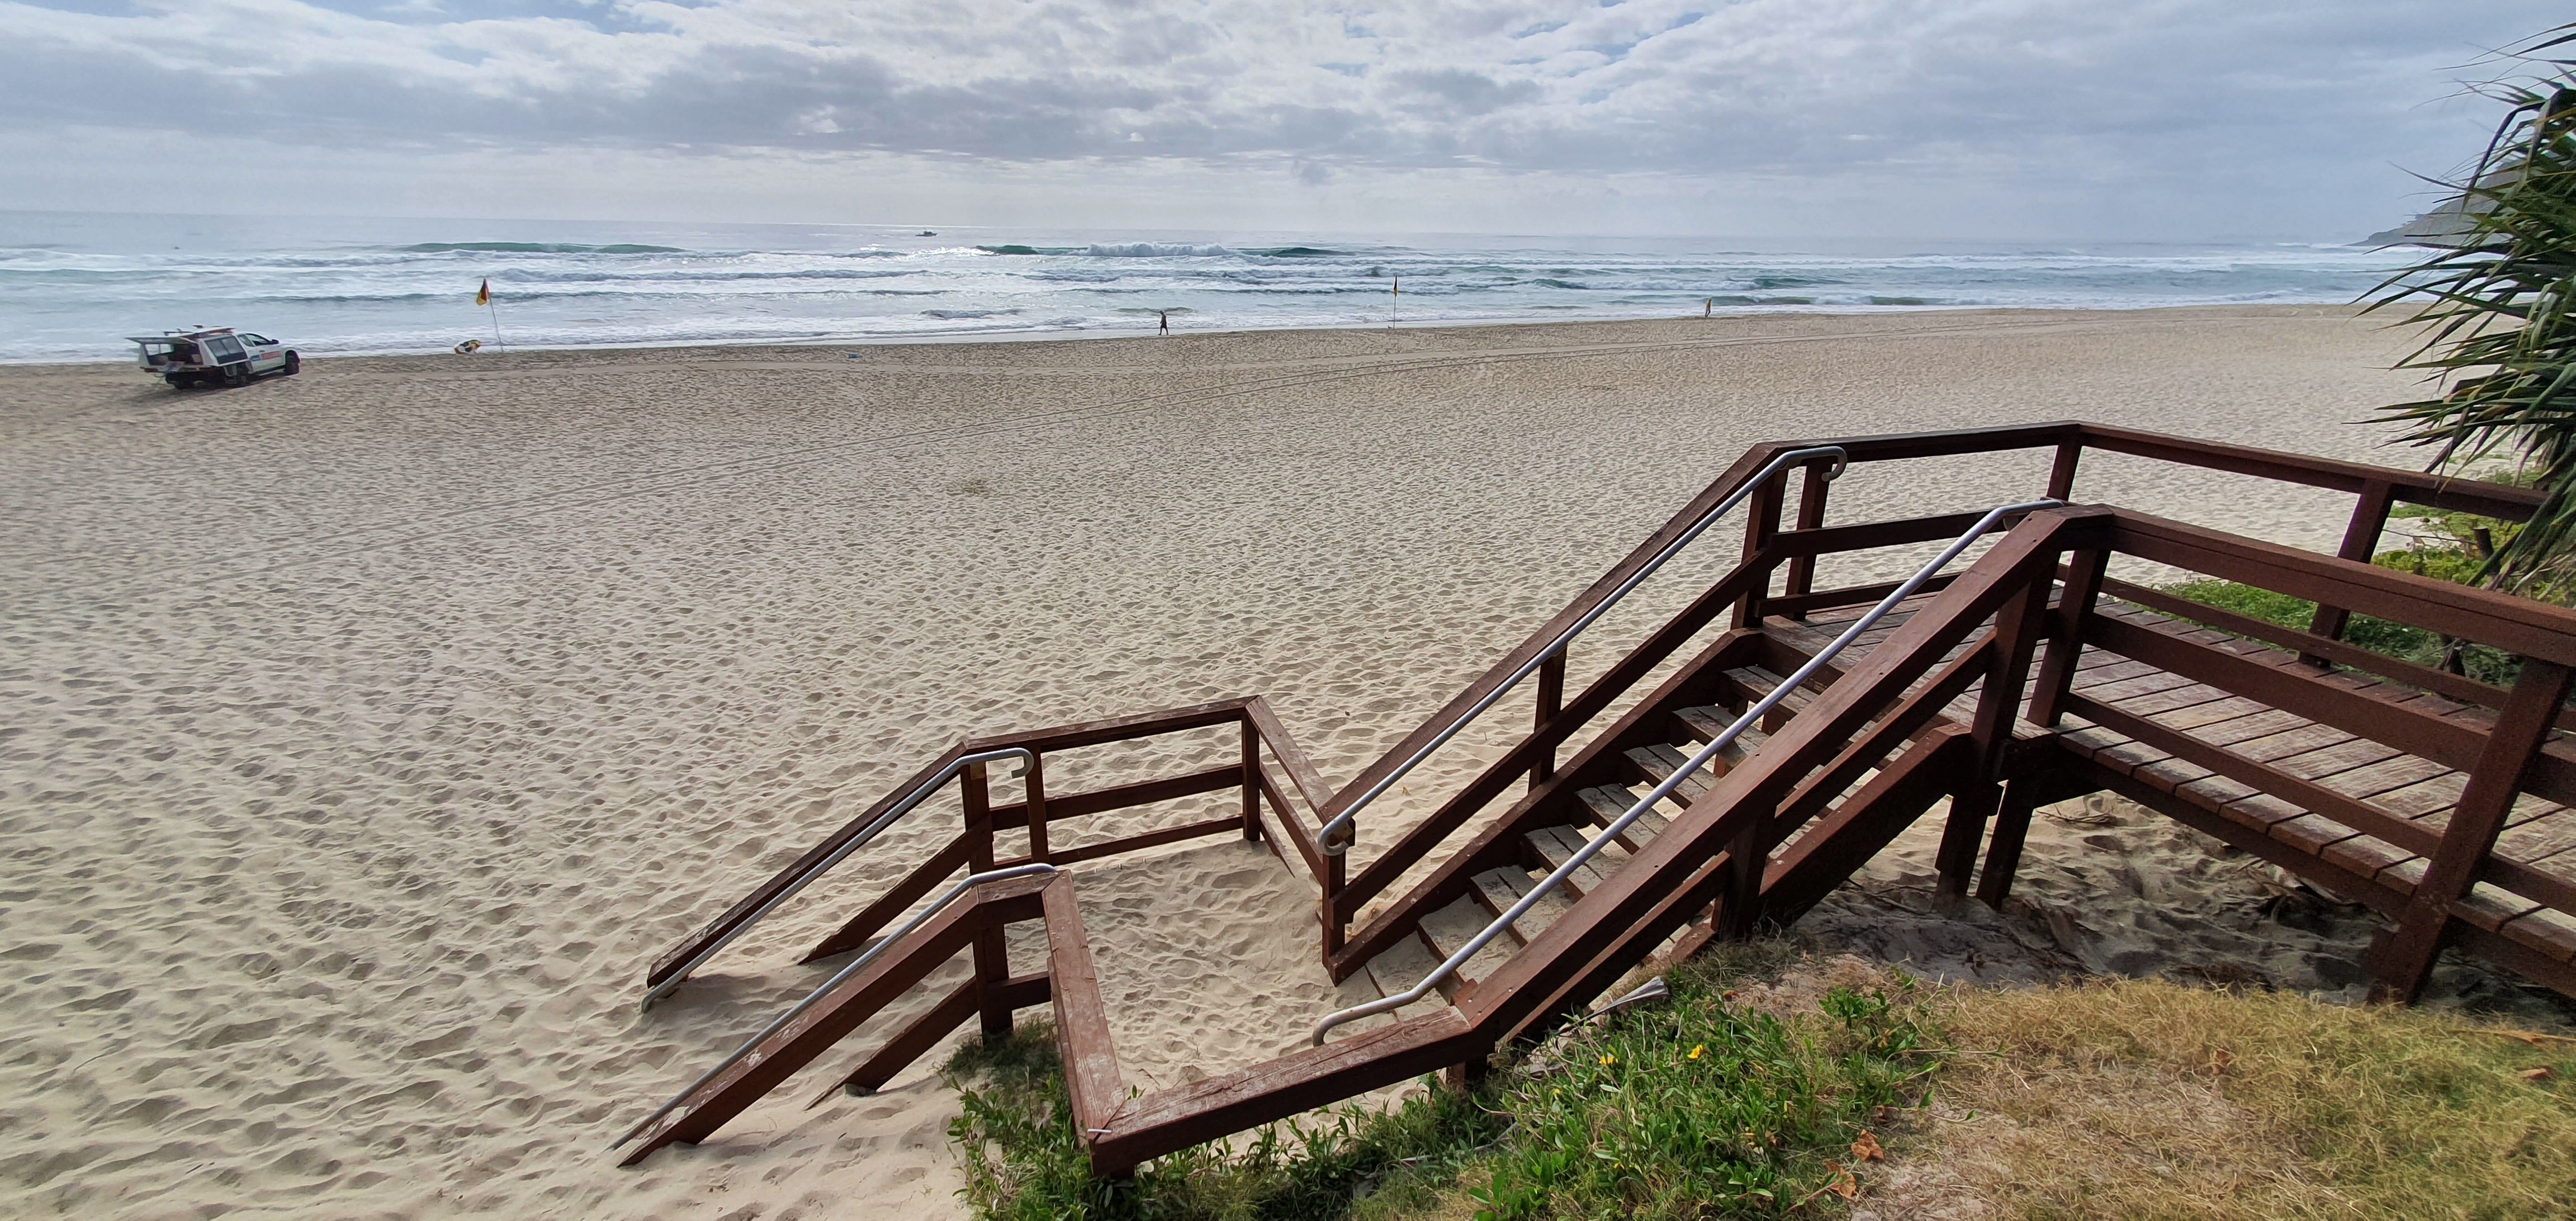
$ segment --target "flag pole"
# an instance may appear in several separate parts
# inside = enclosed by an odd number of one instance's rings
[[[494,344],[496,350],[506,351],[497,322],[497,306],[493,300],[489,288],[488,278],[484,278],[478,291],[477,302],[484,305],[490,313],[492,327],[495,335]]]

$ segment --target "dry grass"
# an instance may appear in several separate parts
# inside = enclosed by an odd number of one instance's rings
[[[2239,994],[2123,979],[2056,988],[1952,993],[1942,1021],[1957,1049],[1929,1123],[1916,1129],[1868,1199],[1883,1216],[2097,1217],[2531,1218],[2576,1215],[2575,1043],[2547,1037],[2529,1042],[2448,1014],[2330,1006],[2287,994]]]

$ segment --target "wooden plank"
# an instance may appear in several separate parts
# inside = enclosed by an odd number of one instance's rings
[[[2008,782],[1989,844],[1986,863],[1978,878],[1977,895],[1989,908],[2003,909],[2024,852],[2031,816],[2038,807],[2082,795],[2093,790],[2077,778],[2081,772],[2061,756],[2016,772]]]
[[[2349,827],[2372,834],[2415,852],[2430,852],[2437,838],[2420,826],[2371,807],[2315,783],[2290,776],[2268,766],[2189,735],[2176,732],[2108,706],[2092,704],[2079,695],[2071,700],[2071,711],[2153,747],[2332,819]]]
[[[2527,599],[2359,563],[2333,559],[2147,515],[2115,510],[2117,550],[2145,559],[2318,602],[2341,604],[2353,611],[2491,645],[2522,656],[2576,665],[2576,612]]]
[[[2365,481],[2336,555],[2343,560],[2366,563],[2372,559],[2389,515],[2394,488],[2385,478]],[[2312,615],[2309,633],[2328,639],[2339,639],[2349,617],[2348,610],[2320,602]],[[2329,660],[2321,655],[2305,654],[2301,660],[2323,665]]]
[[[2337,744],[2274,760],[2272,764],[2284,773],[2325,784],[2339,792],[2347,791],[2330,781],[2336,776],[2398,759],[2411,758],[2394,748],[2363,738],[2352,738]]]
[[[1895,756],[1907,741],[1925,735],[1923,728],[1937,718],[1951,698],[1981,677],[1990,665],[1987,649],[1982,647],[1951,659],[1931,680],[1909,691],[1902,703],[1850,740],[1835,757],[1798,785],[1782,803],[1766,838],[1765,847],[1783,841],[1791,831],[1816,817],[1868,771]]]
[[[972,738],[962,744],[968,753],[1012,747],[1045,753],[1159,735],[1224,724],[1239,719],[1251,698],[1244,697],[1053,727]]]
[[[1972,738],[1966,729],[1945,726],[1929,731],[1872,777],[1868,784],[1841,803],[1765,868],[1762,909],[1767,917],[1785,923],[1795,920],[1837,887],[1915,821],[1929,807],[1970,777],[1975,762]]]
[[[2136,715],[2152,717],[2169,724],[2164,714],[2176,714],[2235,697],[2221,689],[2204,684],[2187,683],[2162,690],[2104,700]]]
[[[2055,728],[2062,719],[2063,703],[2090,651],[2082,645],[2081,624],[2094,613],[2109,553],[2100,549],[2089,549],[2071,554],[2063,571],[2063,590],[2051,615],[2047,647],[2034,680],[2035,688],[2025,717],[2034,725]]]
[[[2268,665],[2106,617],[2088,620],[2085,638],[2108,650],[2153,664],[2163,669],[2347,731],[2456,768],[2464,768],[2476,760],[2485,736],[2455,721],[2405,708],[2393,701],[2323,682],[2299,668]]]
[[[1094,962],[1078,907],[1072,875],[1060,873],[1048,878],[1041,897],[1048,936],[1051,991],[1057,1034],[1071,1108],[1082,1140],[1093,1141],[1126,1101],[1123,1080],[1107,1021]]]
[[[1242,823],[1239,814],[1158,830],[1102,843],[1054,851],[1054,863],[1069,864],[1205,837],[1240,831]]]
[[[2079,432],[2077,436],[2060,442],[2053,458],[2051,472],[2046,486],[2045,497],[2063,501],[2070,500],[2083,449],[2083,443]]]
[[[2265,764],[2319,750],[2345,745],[2359,740],[2349,731],[2326,724],[2308,723],[2267,735],[2243,740],[2230,747],[2232,753]]]
[[[1454,1007],[1369,1029],[1243,1069],[1134,1099],[1107,1123],[1107,1132],[1091,1134],[1094,1178],[1124,1178],[1140,1162],[1339,1100],[1483,1057],[1491,1051],[1494,1040],[1469,1024]]]
[[[2169,435],[2094,423],[2077,424],[2084,446],[2192,466],[2360,494],[2373,482],[2386,482],[2394,499],[2516,521],[2527,520],[2540,501],[2538,492],[2449,476],[2328,459],[2300,454]]]
[[[1047,800],[1045,780],[1044,756],[1033,753],[1023,774],[1025,800],[1020,805],[1020,824],[1026,827],[1030,858],[1042,862],[1051,860],[1048,825],[1051,815]]]
[[[1769,598],[1766,605],[1774,617],[1803,617],[1820,610],[1873,605],[1901,587],[1902,582],[1892,581]],[[1922,593],[1938,592],[1956,579],[1956,574],[1942,574],[1927,581],[1918,588]]]
[[[1828,499],[1831,465],[1826,463],[1808,465],[1804,471],[1797,513],[1793,522],[1793,530],[1812,531],[1823,526]],[[1815,568],[1815,556],[1797,556],[1788,562],[1784,584],[1784,593],[1793,598],[1812,593]],[[1781,609],[1775,600],[1772,613],[1787,614],[1796,613]]]
[[[2319,783],[2352,797],[2390,808],[2390,803],[2381,799],[2384,795],[2438,776],[2457,775],[2454,771],[2435,762],[2410,755],[2399,755],[2378,763],[2318,778]],[[2408,811],[2391,808],[2391,812],[2403,817],[2408,816]]]
[[[1011,978],[1007,943],[1002,927],[993,924],[976,932],[973,944],[974,975],[988,987],[979,990],[981,1030],[988,1041],[1008,1037],[1012,1014],[998,1003],[998,986]],[[996,865],[986,763],[966,765],[959,777],[965,827],[961,839],[966,843],[969,869],[979,874],[994,869]]]
[[[1320,881],[1326,874],[1326,861],[1315,841],[1313,831],[1303,824],[1266,768],[1258,772],[1264,794],[1271,804],[1274,816],[1281,825],[1284,836],[1295,848],[1306,865],[1311,877]]]
[[[1764,604],[1768,596],[1769,574],[1778,558],[1767,550],[1769,542],[1778,535],[1787,473],[1783,472],[1757,486],[1746,505],[1744,540],[1738,571],[1755,574],[1758,578],[1745,587],[1735,606],[1732,627],[1738,630],[1758,629],[1765,616]]]
[[[2429,974],[2447,932],[2474,880],[2491,866],[2488,858],[2525,772],[2550,730],[2571,684],[2569,667],[2529,656],[2483,753],[2469,773],[2469,781],[2436,849],[2426,853],[2432,859],[2396,929],[2380,948],[2375,965],[2381,996],[2412,1003]]]
[[[643,1133],[621,1164],[632,1166],[666,1143],[701,1141],[949,960],[984,929],[1040,916],[1040,878],[1020,878],[985,884],[914,931],[898,949],[883,956],[766,1040],[750,1055],[691,1093],[688,1104]]]
[[[2204,726],[2218,724],[2246,716],[2274,711],[2241,696],[2229,695],[2224,699],[2168,712],[2141,713],[2160,724],[2179,731],[2195,731]]]
[[[1291,783],[1312,808],[1319,811],[1330,801],[1333,790],[1293,738],[1263,697],[1255,696],[1244,705],[1244,715],[1252,721],[1265,743],[1279,760]]]
[[[1258,776],[1262,767],[1259,732],[1247,717],[1241,724],[1240,740],[1240,812],[1238,820],[1242,838],[1247,841],[1255,841],[1261,838],[1260,804],[1262,797]]]
[[[981,1002],[981,981],[968,979],[930,1011],[916,1018],[852,1071],[817,1095],[808,1108],[829,1100],[834,1093],[845,1090],[862,1095],[873,1093],[977,1013]],[[1014,1011],[1050,1002],[1049,977],[1042,973],[1014,977],[1000,989],[1000,1002]]]
[[[1534,697],[1533,734],[1545,731],[1562,710],[1566,662],[1566,652],[1560,650],[1543,661],[1536,676],[1537,688]],[[1539,752],[1528,773],[1530,788],[1534,790],[1554,773],[1555,751],[1552,745]]]
[[[1217,791],[1242,784],[1244,773],[1239,764],[1228,764],[1182,775],[1126,784],[1079,794],[1046,797],[1046,817],[1050,823]],[[1026,826],[1027,808],[1024,802],[991,807],[992,826],[998,831]]]
[[[1950,541],[1982,519],[1982,510],[1960,513],[1889,520],[1778,533],[1769,546],[1776,556],[1797,557],[1875,549],[1932,541]]]
[[[1987,820],[1997,809],[2002,795],[2003,768],[2032,662],[2046,631],[2053,571],[2049,578],[2031,582],[2026,592],[1998,612],[1991,645],[1985,647],[1986,670],[1970,725],[1975,759],[1968,782],[1957,787],[1936,855],[1937,893],[1945,899],[1966,895]]]
[[[2221,630],[2335,664],[2379,675],[2454,699],[2491,708],[2502,706],[2504,689],[2367,650],[2343,641],[2285,627],[2146,587],[2114,580],[2106,583],[2105,593],[2168,615],[2210,625]]]

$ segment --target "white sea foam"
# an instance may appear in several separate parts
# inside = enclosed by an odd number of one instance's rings
[[[1739,250],[1709,241],[1439,240],[1273,237],[1215,242],[1176,238],[794,226],[620,226],[526,222],[314,221],[0,213],[0,361],[118,359],[124,335],[199,324],[247,326],[316,353],[436,351],[499,327],[506,343],[532,347],[915,339],[945,335],[1128,333],[1158,325],[1163,313],[1192,330],[1692,315],[1708,308],[1731,312],[1989,307],[2103,307],[2352,301],[2403,258],[2347,246],[2125,247],[1806,253]],[[476,309],[472,293],[488,278],[498,308]]]

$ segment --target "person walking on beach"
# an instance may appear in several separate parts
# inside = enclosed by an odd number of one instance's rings
[[[1159,334],[1167,336],[1169,332],[1169,325],[1168,310],[1158,311],[1159,323]]]

